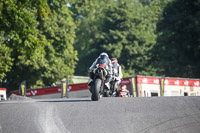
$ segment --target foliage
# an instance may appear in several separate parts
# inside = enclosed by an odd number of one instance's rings
[[[141,1],[133,0],[118,1],[110,0],[108,1],[102,1],[98,3],[93,1],[82,1],[77,4],[77,10],[72,9],[76,15],[75,17],[77,21],[79,25],[76,33],[77,35],[75,47],[79,52],[79,58],[80,60],[76,69],[76,74],[81,75],[86,75],[87,69],[98,56],[102,52],[107,52],[110,57],[117,57],[122,66],[124,75],[129,76],[133,74],[152,75],[159,75],[187,77],[199,77],[199,48],[199,2],[198,0],[192,1],[186,0],[182,1],[178,0],[139,0]]]
[[[2,33],[0,36],[0,81],[1,83],[3,79],[6,75],[7,74],[5,73],[10,71],[13,64],[12,62],[13,60],[11,57],[11,50],[10,48],[6,46],[6,40],[8,40],[4,38],[4,34]]]
[[[3,33],[1,37],[4,38],[3,44],[6,44],[7,49],[10,49],[6,52],[10,52],[10,54],[6,54],[6,58],[11,59],[9,64],[5,67],[11,69],[11,71],[5,75],[7,80],[8,80],[7,84],[8,86],[6,87],[13,87],[21,82],[20,78],[21,80],[31,75],[27,75],[30,71],[30,73],[34,71],[38,70],[43,61],[42,56],[44,53],[42,46],[43,48],[42,38],[37,28],[38,24],[38,21],[34,18],[39,17],[37,18],[44,17],[45,19],[46,11],[48,14],[48,7],[41,1],[28,0],[23,2],[23,1],[12,0],[9,0],[5,1],[1,1],[0,4],[0,21],[1,25],[0,26],[0,32]],[[29,69],[28,73],[27,73],[23,71]],[[13,64],[12,69],[10,68],[11,64]],[[45,14],[44,12],[45,9]]]
[[[3,86],[9,89],[17,89],[21,81],[26,80],[29,87],[34,88],[48,86],[55,82],[59,81],[63,78],[67,78],[71,82],[71,78],[75,72],[76,75],[87,75],[90,66],[100,53],[107,52],[110,58],[114,57],[118,58],[119,62],[122,66],[124,76],[130,76],[134,74],[147,75],[160,75],[199,78],[200,72],[199,68],[200,46],[200,4],[199,0],[122,0],[103,0],[99,1],[91,0],[28,0],[24,1],[14,0],[0,0],[0,81]]]
[[[77,67],[79,69],[75,72],[79,73],[86,74],[86,71],[89,66],[98,56],[103,51],[108,53],[112,57],[118,57],[120,62],[125,68],[124,74],[128,76],[132,75],[133,73],[142,74],[150,74],[148,63],[149,58],[148,56],[148,52],[152,47],[155,42],[155,38],[154,31],[155,29],[146,18],[148,18],[148,10],[143,7],[138,1],[128,1],[110,1],[110,4],[105,2],[100,6],[93,4],[94,8],[90,7],[90,11],[95,13],[87,16],[83,16],[80,26],[78,27],[77,36],[78,41],[76,41],[75,48],[82,52],[79,55],[81,60]],[[100,14],[95,14],[97,12]],[[101,9],[103,6],[103,10]]]
[[[105,30],[108,34],[105,34],[106,40],[105,38],[106,42],[102,45],[110,52],[112,52],[111,56],[119,58],[119,60],[124,67],[125,71],[124,75],[130,76],[133,74],[140,74],[147,75],[152,74],[152,71],[148,71],[151,66],[150,67],[148,62],[151,57],[150,55],[149,57],[149,52],[155,43],[156,35],[155,37],[154,32],[155,28],[151,25],[150,20],[148,17],[149,14],[147,9],[144,8],[139,2],[135,1],[129,1],[125,2],[119,2],[117,6],[117,7],[109,9],[106,15],[107,17],[105,23]]]
[[[49,17],[49,19],[41,24],[41,29],[39,29],[43,32],[47,39],[49,43],[45,44],[46,58],[48,63],[47,63],[45,67],[45,71],[42,75],[45,84],[51,84],[52,82],[59,81],[63,78],[68,78],[69,81],[71,79],[69,78],[73,75],[77,59],[77,51],[74,50],[73,45],[75,37],[75,30],[76,26],[73,20],[72,16],[72,12],[68,9],[67,5],[67,1],[59,0],[56,1],[50,0],[48,2],[52,13]]]
[[[153,0],[138,0],[144,5],[150,5]]]
[[[88,69],[92,63],[98,56],[101,52],[95,39],[99,34],[104,15],[104,9],[113,2],[105,0],[98,1],[94,1],[87,0],[83,1],[80,1],[72,2],[72,5],[70,9],[74,12],[74,18],[77,26],[78,26],[76,30],[76,38],[74,46],[77,51],[78,51],[78,55],[79,61],[75,70],[75,74],[78,75],[87,75]]]
[[[66,1],[54,1],[53,10],[50,4],[53,2],[49,1],[49,2],[42,0],[28,0],[24,1],[12,0],[5,1],[0,1],[0,20],[1,44],[1,53],[3,53],[1,57],[2,58],[0,66],[5,66],[1,71],[1,79],[3,78],[7,80],[6,87],[10,89],[17,89],[21,81],[26,80],[29,88],[37,87],[43,87],[49,85],[54,82],[59,81],[63,78],[69,76],[73,75],[74,70],[77,58],[77,53],[73,49],[73,43],[75,36],[75,26],[72,17],[72,13],[68,9]],[[8,53],[4,53],[6,51]]]
[[[200,53],[199,55],[200,48],[200,44],[199,40],[200,34],[200,30],[199,25],[200,19],[199,12],[200,2],[196,0],[192,1],[188,0],[174,0],[168,3],[167,3],[163,10],[160,20],[157,24],[157,31],[158,33],[157,44],[154,49],[154,53],[156,60],[154,61],[155,67],[159,67],[158,72],[160,74],[165,74],[169,76],[189,77],[198,78],[200,73],[199,69],[198,69],[200,65],[199,61]]]

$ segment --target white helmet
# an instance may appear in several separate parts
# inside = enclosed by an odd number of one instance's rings
[[[108,57],[109,58],[107,54],[107,53],[104,52],[100,54],[100,56],[104,55]]]

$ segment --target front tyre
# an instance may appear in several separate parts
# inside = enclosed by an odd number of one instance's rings
[[[99,94],[102,81],[100,80],[102,79],[96,79],[94,85],[94,87],[92,93],[91,99],[94,101],[98,101],[100,98],[100,94]]]

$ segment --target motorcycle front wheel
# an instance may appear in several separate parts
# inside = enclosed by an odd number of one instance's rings
[[[98,101],[100,98],[100,92],[99,94],[101,85],[102,82],[101,79],[96,79],[94,85],[94,87],[92,93],[91,99],[94,101]]]

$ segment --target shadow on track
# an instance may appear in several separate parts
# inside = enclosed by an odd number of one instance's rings
[[[36,101],[39,102],[93,102],[90,100],[46,100],[44,101]]]

